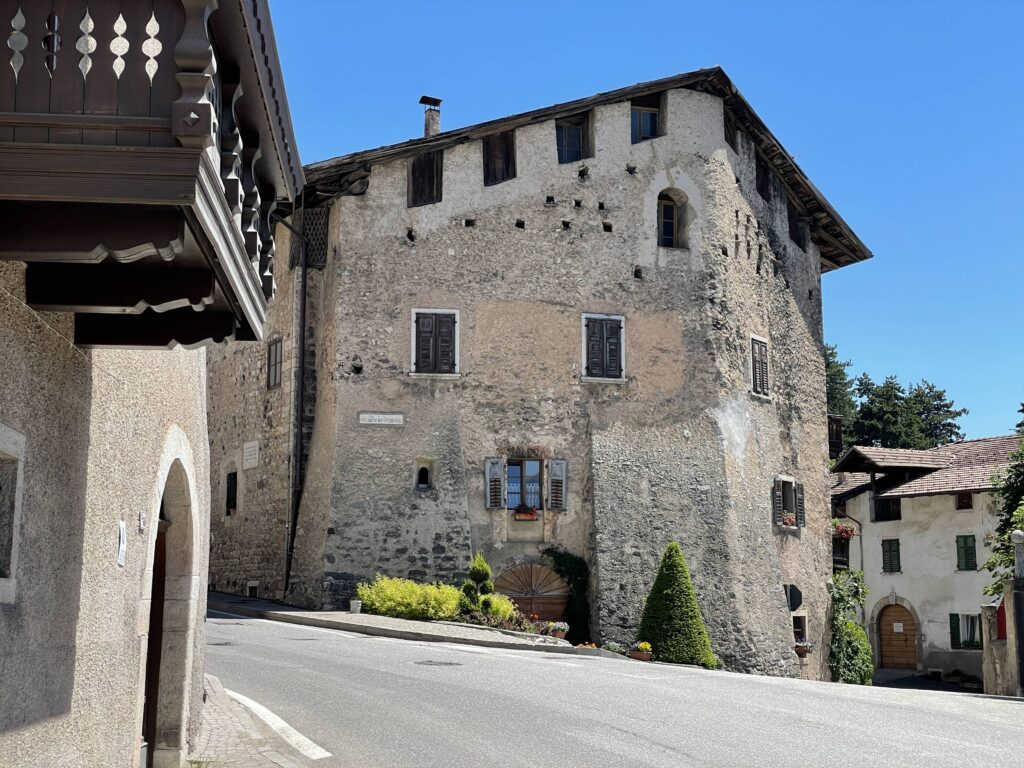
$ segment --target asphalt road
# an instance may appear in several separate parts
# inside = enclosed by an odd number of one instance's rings
[[[965,694],[860,687],[751,676],[620,660],[385,639],[258,620],[211,615],[207,623],[207,669],[231,689],[259,702],[333,755],[310,764],[322,768],[578,768],[679,768],[683,766],[774,767],[819,766],[962,768],[1024,765],[1024,702]]]

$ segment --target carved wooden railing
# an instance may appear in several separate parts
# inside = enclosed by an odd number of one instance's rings
[[[238,107],[243,98],[261,99],[261,94],[246,94],[239,80],[238,65],[213,46],[209,22],[219,0],[51,0],[0,0],[0,143],[196,148],[209,156],[248,259],[266,298],[272,296],[275,247],[269,217],[275,196],[272,186],[259,178],[260,136],[257,127],[244,125]]]

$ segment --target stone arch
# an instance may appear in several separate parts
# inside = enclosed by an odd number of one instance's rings
[[[869,636],[872,646],[874,667],[877,669],[881,667],[881,653],[879,627],[879,620],[884,609],[892,605],[900,605],[912,615],[917,627],[916,647],[917,665],[918,669],[923,668],[924,655],[923,650],[923,625],[919,614],[909,601],[893,592],[875,602],[869,616]]]
[[[140,765],[161,768],[182,765],[187,756],[192,697],[195,637],[204,575],[198,568],[202,531],[195,519],[200,510],[192,449],[186,436],[180,428],[172,426],[166,439],[146,525],[148,536],[148,558],[142,577],[140,608],[140,638],[139,733],[145,737],[147,758]]]
[[[675,187],[667,187],[659,192],[657,200],[658,212],[657,220],[658,224],[658,241],[660,247],[681,248],[688,248],[687,231],[692,217],[689,211],[689,201],[686,193]]]
[[[642,241],[638,256],[639,264],[655,266],[673,252],[661,250],[658,246],[659,220],[659,196],[663,193],[671,193],[684,204],[683,211],[685,230],[684,248],[692,255],[698,255],[701,251],[700,213],[703,206],[703,198],[699,187],[682,168],[676,167],[655,172],[644,193]]]
[[[546,564],[526,563],[508,568],[495,580],[495,591],[511,598],[517,604],[524,615],[537,614],[541,620],[552,621],[560,621],[564,619],[570,591],[568,584]]]

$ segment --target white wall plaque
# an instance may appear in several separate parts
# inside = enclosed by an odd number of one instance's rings
[[[259,445],[258,441],[247,442],[243,446],[243,469],[253,469],[258,466],[259,450]]]
[[[126,552],[127,538],[126,525],[124,519],[119,522],[119,537],[117,563],[118,567],[124,567],[126,564]]]
[[[360,412],[358,418],[359,425],[385,426],[404,426],[405,415],[401,413],[380,413]]]
[[[893,625],[893,633],[900,634],[904,632],[904,627],[903,623],[899,622],[895,622]]]

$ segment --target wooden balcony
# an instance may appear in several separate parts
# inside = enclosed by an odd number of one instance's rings
[[[275,241],[271,213],[288,210],[304,184],[266,0],[0,0],[0,221],[3,225],[0,259],[26,261],[26,301],[37,310],[75,312],[75,342],[82,346],[157,347],[262,338],[267,302],[274,290]]]

